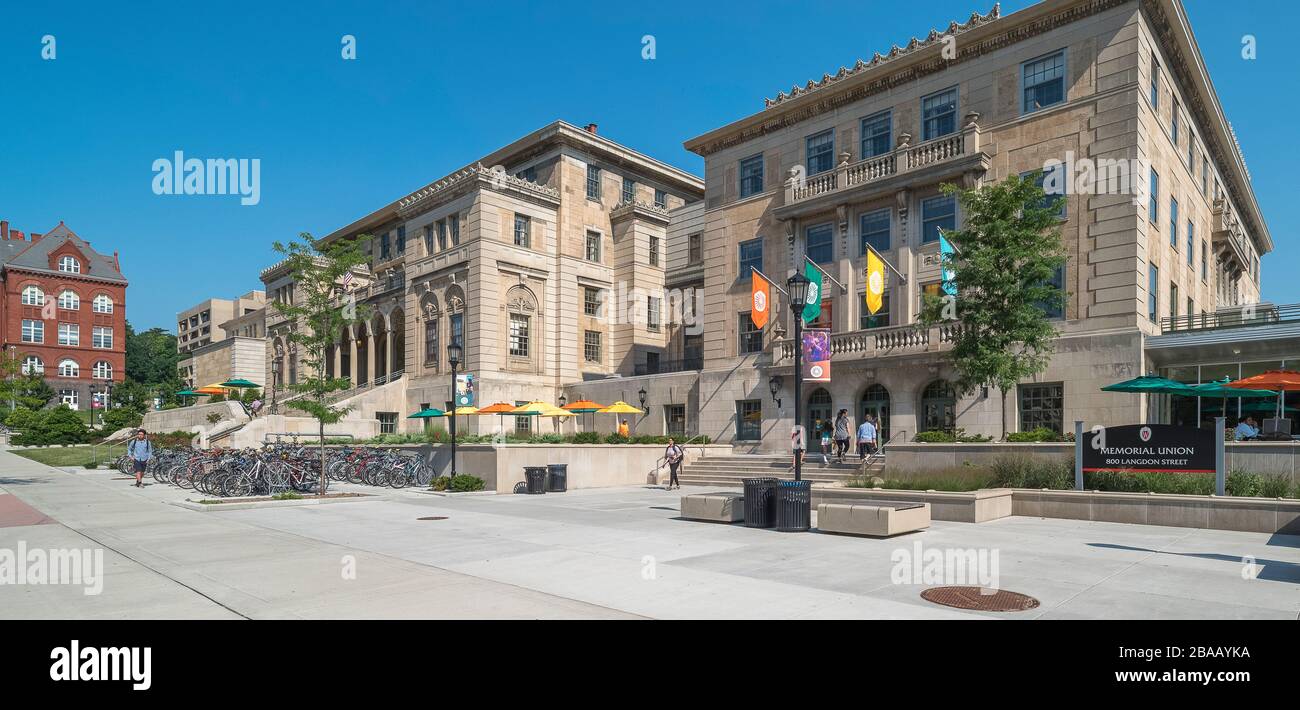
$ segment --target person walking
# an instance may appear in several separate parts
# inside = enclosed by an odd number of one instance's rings
[[[670,480],[666,490],[671,490],[675,487],[680,490],[680,484],[678,478],[681,465],[684,458],[684,451],[681,446],[677,445],[674,438],[670,437],[665,451],[664,456],[670,468]]]
[[[857,434],[858,452],[860,460],[865,460],[867,455],[874,452],[874,444],[876,436],[876,430],[874,425],[872,416],[868,414],[864,416],[863,422],[858,428]]]
[[[806,448],[806,433],[803,426],[797,424],[792,427],[791,437],[792,453],[792,464],[789,470],[793,473],[797,463],[801,463],[804,452]]]
[[[143,428],[136,431],[136,437],[128,443],[127,454],[132,460],[136,487],[143,487],[142,481],[147,465],[153,454],[151,441],[147,437],[147,432]]]
[[[820,434],[820,441],[822,452],[822,463],[824,467],[829,464],[832,451],[832,429],[831,422],[824,421],[819,424]]]
[[[252,417],[256,418],[259,414],[262,408],[263,404],[260,398],[255,398],[251,404],[251,413]]]
[[[834,428],[834,435],[836,455],[840,463],[843,463],[849,444],[850,433],[853,428],[847,409],[841,409],[836,417]]]

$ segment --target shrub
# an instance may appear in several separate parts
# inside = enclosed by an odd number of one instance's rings
[[[25,429],[30,428],[39,417],[39,411],[23,407],[19,407],[10,412],[5,418],[4,422],[9,428],[21,431]]]
[[[1262,495],[1263,481],[1260,475],[1247,472],[1234,470],[1227,474],[1225,482],[1225,494],[1233,496],[1258,496]]]
[[[480,491],[484,489],[485,483],[483,479],[479,477],[467,474],[459,474],[451,479],[451,490],[454,492],[463,492]]]
[[[626,444],[630,443],[630,438],[626,436],[616,433],[611,433],[605,437],[605,444]]]
[[[1017,443],[1030,442],[1056,442],[1063,441],[1064,437],[1058,433],[1048,428],[1039,428],[1025,432],[1013,432],[1008,435],[1008,441]]]
[[[14,443],[20,445],[47,445],[60,444],[65,445],[87,442],[90,437],[90,432],[79,415],[64,404],[56,408],[35,412],[33,417],[25,423],[20,436],[16,437]]]
[[[572,438],[572,442],[576,444],[597,444],[601,443],[601,435],[597,432],[582,432],[575,434]]]
[[[1043,489],[1068,489],[1074,487],[1073,463],[1065,460],[1055,461],[1046,461],[1036,460],[1026,457],[1001,457],[994,460],[991,469],[993,486],[998,487]]]
[[[1298,487],[1295,494],[1291,494],[1291,484],[1289,478],[1285,476],[1272,475],[1262,477],[1259,496],[1273,498],[1300,497],[1300,487]]]
[[[917,443],[956,443],[956,437],[951,433],[944,431],[924,431],[916,434],[913,441]]]
[[[138,427],[142,421],[142,414],[128,408],[120,407],[108,409],[103,415],[104,428],[110,432],[129,427]]]
[[[85,469],[93,470],[98,468],[98,463],[93,461],[87,461],[82,464]]]
[[[431,489],[435,491],[446,491],[448,478],[440,476],[433,479],[431,483]]]
[[[302,499],[302,495],[294,491],[283,491],[272,496],[272,500],[293,500]]]

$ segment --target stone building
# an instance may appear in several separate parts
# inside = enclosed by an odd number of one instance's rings
[[[954,200],[939,193],[942,182],[970,187],[1045,168],[1075,179],[1084,160],[1132,170],[1102,195],[1104,185],[1060,195],[1061,229],[1069,258],[1057,281],[1069,296],[1057,322],[1056,354],[1046,372],[1008,395],[1009,430],[1069,427],[1073,421],[1142,422],[1149,414],[1138,396],[1102,393],[1099,386],[1144,373],[1155,366],[1144,344],[1187,316],[1205,319],[1259,300],[1259,258],[1273,247],[1239,149],[1208,75],[1181,4],[1172,0],[1049,0],[1003,17],[998,8],[956,24],[767,99],[763,110],[686,142],[707,161],[703,239],[705,316],[699,433],[765,450],[786,449],[793,411],[789,308],[775,293],[775,322],[759,334],[749,324],[751,263],[781,283],[811,259],[844,286],[828,285],[820,325],[832,329],[832,382],[803,386],[808,427],[842,409],[879,415],[889,436],[939,428],[997,435],[1001,428],[1001,398],[996,391],[955,392],[951,364],[946,359],[953,327],[915,328],[922,293],[939,290],[938,229],[960,227],[964,216]],[[886,277],[886,307],[874,317],[863,307],[865,241],[907,278]]]
[[[266,341],[265,320],[266,296],[263,291],[254,290],[233,299],[208,299],[177,314],[177,348],[182,357],[178,362],[178,374],[186,387],[198,387],[237,378],[261,384],[266,383]]]
[[[104,406],[104,394],[111,385],[125,380],[125,293],[128,281],[122,274],[117,251],[110,257],[100,254],[62,222],[44,234],[32,233],[29,237],[0,220],[0,282],[5,296],[0,300],[0,320],[5,324],[2,342],[4,356],[21,360],[23,374],[41,373],[56,395],[53,404],[65,404],[74,409]]]

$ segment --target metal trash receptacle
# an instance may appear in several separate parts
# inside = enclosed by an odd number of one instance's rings
[[[743,523],[746,527],[771,528],[775,523],[776,516],[775,512],[777,479],[772,477],[742,479],[744,486],[744,519]]]
[[[545,487],[547,492],[567,492],[567,464],[549,464],[546,468],[547,472],[546,485]]]
[[[545,484],[547,470],[545,466],[526,466],[524,469],[528,494],[542,494],[546,493]]]
[[[778,531],[789,532],[808,531],[811,526],[811,481],[803,481],[783,480],[778,483],[775,497],[776,513],[776,521],[775,526]]]

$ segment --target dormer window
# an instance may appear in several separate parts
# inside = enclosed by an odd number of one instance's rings
[[[58,265],[58,269],[60,272],[71,273],[81,273],[81,264],[74,256],[66,255],[59,259]]]

